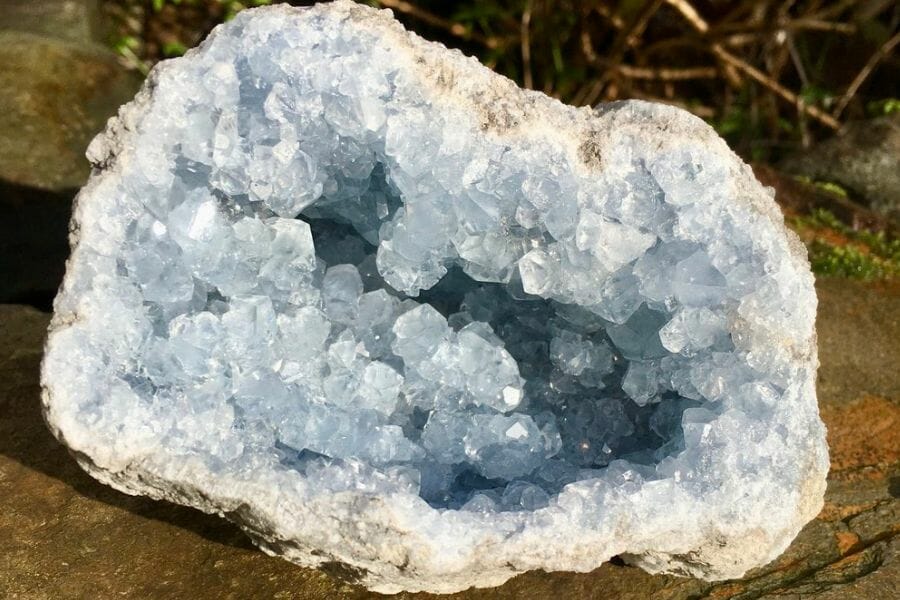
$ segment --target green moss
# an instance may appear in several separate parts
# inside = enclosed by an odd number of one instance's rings
[[[123,59],[126,64],[131,68],[145,75],[149,72],[149,65],[138,56],[138,52],[142,43],[137,37],[126,35],[113,40],[112,44],[114,49]]]
[[[847,190],[838,184],[833,182],[814,180],[806,176],[799,175],[794,177],[795,180],[805,184],[814,186],[824,191],[846,198],[850,197]]]
[[[812,241],[808,242],[809,259],[814,273],[819,276],[837,276],[864,279],[888,279],[900,275],[900,240],[890,238],[883,232],[874,232],[866,230],[855,230],[841,221],[832,213],[824,209],[817,209],[807,216],[791,218],[791,226],[798,231],[809,231],[813,233]],[[830,231],[847,240],[846,244],[836,245],[814,234],[823,230]]]
[[[167,42],[163,45],[162,50],[163,54],[167,57],[171,57],[182,56],[187,50],[184,44],[178,41],[172,42]]]
[[[815,185],[821,189],[846,198],[848,195],[847,191],[839,185],[832,182],[816,182]]]
[[[887,260],[869,253],[865,252],[854,246],[833,246],[820,240],[815,240],[808,246],[809,257],[813,272],[818,276],[846,277],[869,280],[876,279],[888,279],[897,276],[900,271],[900,264],[895,260]]]
[[[225,9],[225,15],[224,20],[231,20],[239,11],[249,8],[271,4],[273,0],[217,0]]]
[[[896,112],[900,112],[900,99],[896,98],[888,98],[867,103],[867,110],[870,115],[874,117],[888,115]]]

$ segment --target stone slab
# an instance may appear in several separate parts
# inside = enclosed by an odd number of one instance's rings
[[[50,435],[40,417],[38,374],[43,339],[49,316],[29,307],[5,305],[0,309],[0,597],[37,599],[182,597],[207,598],[359,599],[375,596],[347,582],[339,567],[311,571],[262,554],[233,524],[180,506],[123,495],[91,479]],[[714,584],[693,579],[652,575],[613,561],[588,574],[530,572],[514,578],[501,587],[463,592],[452,596],[461,599],[547,598],[564,599],[604,598],[643,599],[806,598],[844,600],[898,597],[900,582],[900,465],[897,454],[900,425],[900,374],[896,370],[896,340],[900,338],[900,288],[833,279],[819,283],[820,397],[833,460],[825,508],[779,559],[741,579]],[[400,598],[433,598],[427,594],[400,594]]]

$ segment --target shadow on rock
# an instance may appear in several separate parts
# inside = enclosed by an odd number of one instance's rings
[[[28,307],[0,304],[0,597],[77,597],[254,597],[363,599],[374,597],[362,588],[344,583],[340,568],[304,569],[256,551],[240,529],[214,516],[167,503],[124,495],[91,479],[47,430],[40,412],[38,372],[48,315]],[[849,281],[820,282],[820,399],[829,434],[833,469],[823,512],[805,528],[781,557],[739,580],[715,583],[680,577],[652,575],[614,560],[587,574],[530,572],[517,576],[498,588],[465,591],[449,597],[463,599],[505,599],[664,598],[675,600],[704,597],[749,599],[794,594],[824,600],[894,597],[900,574],[900,540],[896,524],[900,522],[900,480],[896,423],[900,423],[897,395],[896,338],[900,336],[896,293]],[[436,598],[428,594],[399,594],[397,598]]]
[[[148,519],[160,520],[191,531],[211,541],[241,548],[254,548],[248,537],[234,525],[218,517],[167,502],[129,496],[95,481],[78,466],[74,459],[49,431],[41,415],[39,372],[43,336],[50,316],[29,308],[2,306],[0,310],[0,338],[7,350],[0,359],[0,391],[0,414],[0,453],[27,468],[35,470],[60,481],[84,496]],[[40,494],[40,490],[18,489],[19,494]]]

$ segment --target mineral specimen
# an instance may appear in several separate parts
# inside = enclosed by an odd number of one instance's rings
[[[187,56],[158,65],[141,92],[88,148],[96,171],[77,199],[68,272],[56,302],[42,375],[46,420],[88,473],[118,489],[169,500],[223,515],[241,525],[264,550],[308,566],[339,562],[370,589],[450,591],[497,584],[528,569],[587,571],[616,554],[650,571],[730,578],[775,557],[820,507],[828,458],[815,398],[815,295],[803,247],[785,228],[769,191],[705,124],[679,109],[640,102],[617,103],[594,110],[569,108],[539,93],[524,91],[470,59],[409,34],[386,12],[338,1],[304,10],[282,6],[243,12]]]

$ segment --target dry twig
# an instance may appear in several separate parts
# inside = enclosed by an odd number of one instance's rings
[[[615,67],[621,74],[632,79],[660,80],[661,81],[679,81],[701,79],[714,79],[718,77],[718,71],[713,67],[669,68],[664,67],[660,68],[638,67],[623,64]]]
[[[609,62],[613,65],[619,66],[623,61],[627,47],[636,45],[640,41],[642,34],[653,15],[657,12],[664,0],[650,0],[640,11],[627,27],[619,30],[610,52]],[[622,73],[620,69],[608,70],[601,78],[599,86],[592,87],[591,92],[585,96],[583,100],[585,104],[593,105],[600,97],[605,84],[618,73]],[[608,92],[607,97],[612,96]]]
[[[716,110],[712,107],[700,104],[690,104],[668,98],[664,98],[640,92],[632,92],[631,97],[638,99],[661,103],[677,107],[692,113],[701,118],[708,119],[713,118],[716,114]]]
[[[856,34],[858,30],[854,24],[828,21],[812,18],[796,18],[778,23],[776,30],[793,31],[822,31],[850,35]],[[733,24],[724,24],[716,27],[714,34],[747,35],[758,37],[763,36],[770,36],[773,32],[771,28],[749,27],[741,22]]]
[[[890,54],[900,41],[900,32],[897,32],[875,52],[850,84],[838,103],[835,108],[833,114],[834,118],[839,118],[859,89],[864,82],[872,72],[880,61]]]
[[[522,14],[520,30],[521,52],[523,64],[523,78],[524,88],[533,89],[533,79],[531,63],[530,24],[531,20],[533,4],[532,0],[527,0]]]
[[[476,32],[471,31],[461,24],[450,21],[427,11],[405,0],[377,0],[379,5],[395,10],[431,25],[440,28],[457,37],[478,42],[491,49],[499,47],[500,41],[495,37],[486,37]]]
[[[816,15],[816,18],[824,20],[835,18],[845,12],[848,8],[852,7],[860,1],[858,0],[842,0],[824,9]]]
[[[840,128],[840,123],[832,116],[816,107],[808,105],[797,95],[755,67],[730,53],[720,43],[712,43],[709,50],[722,62],[743,73],[768,89],[812,118],[829,127],[836,130]],[[675,9],[691,24],[698,33],[705,34],[709,32],[709,25],[697,12],[693,6],[686,0],[665,0]]]
[[[624,29],[626,25],[619,15],[615,14],[609,7],[602,3],[599,3],[592,9],[609,21],[615,29],[619,30]]]

